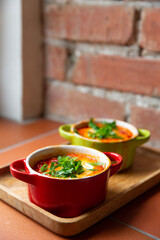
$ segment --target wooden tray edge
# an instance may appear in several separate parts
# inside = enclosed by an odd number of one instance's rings
[[[77,234],[83,231],[109,215],[140,195],[151,188],[155,185],[160,182],[160,170],[158,170],[151,176],[147,177],[143,179],[139,185],[137,183],[137,187],[127,189],[127,191],[125,191],[123,196],[118,196],[114,199],[114,203],[110,202],[109,204],[104,206],[103,203],[95,208],[80,216],[73,218],[61,218],[54,215],[29,202],[27,202],[16,194],[15,194],[6,187],[0,184],[0,199],[2,200],[22,213],[38,223],[43,226],[55,233],[65,236],[72,236]],[[8,172],[9,165],[5,165],[5,170]],[[117,202],[120,202],[120,204],[117,208]],[[111,211],[110,205],[113,204]],[[152,182],[149,181],[152,177]],[[124,202],[124,196],[126,197]],[[103,208],[103,211],[100,209]],[[40,212],[40,217],[39,215]]]

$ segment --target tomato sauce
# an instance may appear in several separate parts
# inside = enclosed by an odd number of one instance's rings
[[[106,138],[102,139],[94,138],[94,140],[98,140],[98,141],[106,143],[115,142],[125,141],[131,139],[133,137],[133,133],[128,129],[120,126],[117,126],[117,128],[113,130],[120,138],[121,136],[121,139],[115,138]],[[83,136],[84,137],[89,139],[93,139],[91,136],[90,138],[88,132],[93,132],[93,129],[89,127],[85,127],[83,128],[77,129],[79,135]]]
[[[74,174],[74,178],[82,178],[96,175],[103,171],[106,167],[106,164],[104,163],[99,162],[95,157],[89,155],[83,154],[68,154],[64,156],[66,157],[68,156],[70,157],[69,161],[71,161],[74,159],[75,159],[74,164],[76,164],[76,161],[80,161],[81,167],[80,166],[81,173],[79,174]],[[47,175],[45,176],[56,177],[57,179],[56,173],[64,169],[62,164],[60,167],[59,164],[59,158],[58,156],[56,157],[52,157],[45,160],[42,160],[37,163],[33,168],[36,172],[43,174]],[[53,175],[50,174],[52,165],[54,165],[54,169],[55,175],[51,174]],[[61,178],[71,178],[71,176],[65,177],[62,176]]]

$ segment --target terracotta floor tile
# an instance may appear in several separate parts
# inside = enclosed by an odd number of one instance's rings
[[[90,228],[81,233],[72,239],[80,240],[84,239],[91,240],[107,240],[105,239],[112,240],[149,240],[153,239],[149,237],[124,225],[116,222],[107,218],[104,219]]]
[[[131,202],[124,207],[117,211],[111,215],[112,217],[120,220],[139,229],[155,236],[160,239],[160,183],[153,188]]]
[[[66,239],[87,240],[107,240],[105,239],[114,240],[150,240],[153,239],[132,229],[108,219],[107,218],[80,234],[74,237],[68,237],[68,238],[57,235],[46,229],[30,219],[14,209],[3,202],[0,202],[0,239],[3,240],[45,240],[62,240]]]
[[[0,132],[2,137],[0,139],[0,149],[4,148],[17,143],[36,136],[52,130],[59,127],[61,124],[61,123],[44,119],[40,119],[35,121],[31,123],[22,124],[11,121],[4,119],[0,118]]]
[[[29,142],[22,145],[1,153],[0,154],[0,166],[2,166],[10,163],[17,159],[24,158],[30,154],[32,152],[40,148],[42,148],[51,145],[62,144],[66,144],[66,140],[62,138],[59,134],[57,129],[56,128],[55,133],[47,133],[47,136],[43,136],[38,138],[39,139],[29,141]]]
[[[33,221],[29,218],[25,216],[13,208],[1,201],[0,202],[0,240],[51,240],[56,240],[65,239],[49,231],[37,223]]]

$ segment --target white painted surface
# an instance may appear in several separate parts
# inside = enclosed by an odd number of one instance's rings
[[[16,120],[17,121],[22,121],[22,22],[21,15],[22,17],[21,10],[21,0],[0,0],[0,116]]]

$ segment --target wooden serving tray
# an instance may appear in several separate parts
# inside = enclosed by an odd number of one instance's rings
[[[160,181],[160,151],[149,148],[138,148],[134,164],[132,168],[124,172],[117,174],[110,178],[109,183],[108,193],[105,201],[101,204],[82,215],[74,218],[61,218],[54,215],[48,212],[33,204],[28,200],[27,189],[27,184],[16,179],[12,177],[9,171],[9,166],[5,166],[0,169],[0,198],[7,203],[32,219],[48,229],[58,234],[65,236],[71,236],[77,234],[81,232],[118,209],[127,203],[141,194],[155,185]]]

